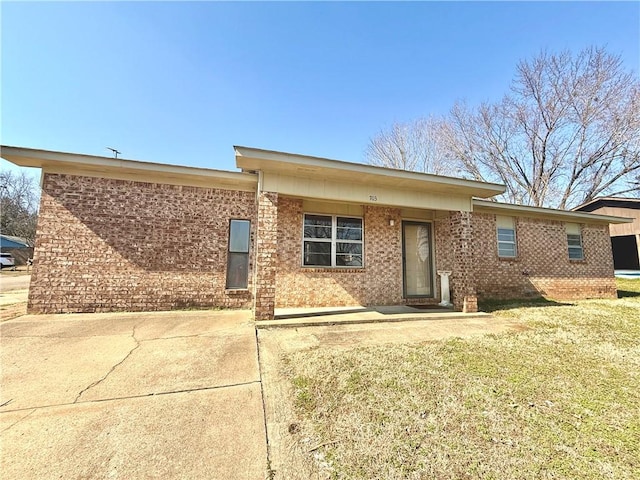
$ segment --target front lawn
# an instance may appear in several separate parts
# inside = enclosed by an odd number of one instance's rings
[[[619,281],[622,299],[614,300],[591,300],[572,303],[548,302],[526,307],[513,304],[495,308],[494,315],[513,317],[522,323],[522,332],[451,340],[420,345],[358,348],[342,352],[320,349],[291,354],[287,359],[287,373],[294,387],[295,403],[300,422],[300,438],[310,438],[315,446],[311,454],[329,478],[392,479],[451,479],[474,478],[514,479],[567,478],[575,479],[640,478],[640,280]]]

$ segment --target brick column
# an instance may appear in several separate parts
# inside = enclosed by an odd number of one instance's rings
[[[278,194],[273,192],[261,192],[258,197],[256,252],[255,256],[254,299],[253,311],[255,320],[269,320],[274,318],[276,279],[277,242],[277,213]]]
[[[473,257],[473,235],[471,217],[471,212],[450,212],[451,240],[452,238],[454,259],[451,280],[453,292],[453,302],[454,310],[466,313],[477,312],[477,298],[474,278]]]

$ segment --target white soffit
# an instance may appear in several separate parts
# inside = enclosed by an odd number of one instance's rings
[[[437,193],[447,193],[487,198],[505,192],[505,187],[501,185],[436,175],[420,173],[328,159],[259,149],[239,146],[235,146],[236,156],[236,165],[244,171],[259,171],[281,175],[321,181],[327,181],[347,182],[355,184],[380,185],[403,190],[407,189]]]

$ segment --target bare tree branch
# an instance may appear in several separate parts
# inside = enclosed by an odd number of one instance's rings
[[[538,206],[567,208],[602,195],[625,194],[640,196],[640,82],[636,76],[624,70],[620,57],[592,47],[573,55],[569,52],[553,54],[543,51],[536,58],[518,63],[510,92],[499,102],[482,104],[475,109],[456,102],[445,120],[421,120],[405,125],[397,125],[389,132],[382,132],[372,140],[366,154],[371,164],[443,173],[437,166],[445,163],[450,169],[446,173],[457,173],[471,179],[504,183],[507,188],[504,198],[512,202]]]
[[[421,118],[409,123],[394,123],[389,130],[379,132],[376,136],[371,139],[365,153],[368,163],[389,168],[404,169],[436,174],[447,175],[455,174],[459,167],[456,162],[452,162],[442,144],[442,129],[444,128],[442,120],[431,118]]]
[[[0,171],[0,230],[2,234],[24,238],[32,247],[34,243],[37,220],[37,213],[39,198],[39,187],[32,177],[22,170],[18,175],[10,170]]]

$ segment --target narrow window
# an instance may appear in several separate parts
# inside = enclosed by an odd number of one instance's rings
[[[363,238],[362,219],[357,218],[323,215],[305,214],[303,229],[303,266],[345,267],[363,267]]]
[[[515,258],[517,255],[517,249],[515,229],[515,221],[513,217],[501,216],[496,216],[497,231],[498,253],[499,257],[508,258]]]
[[[581,229],[579,224],[567,223],[565,226],[567,237],[569,260],[583,260],[584,256],[582,240]]]
[[[248,285],[249,255],[250,231],[250,221],[246,220],[231,220],[229,234],[227,271],[226,286],[227,289],[246,289]]]

